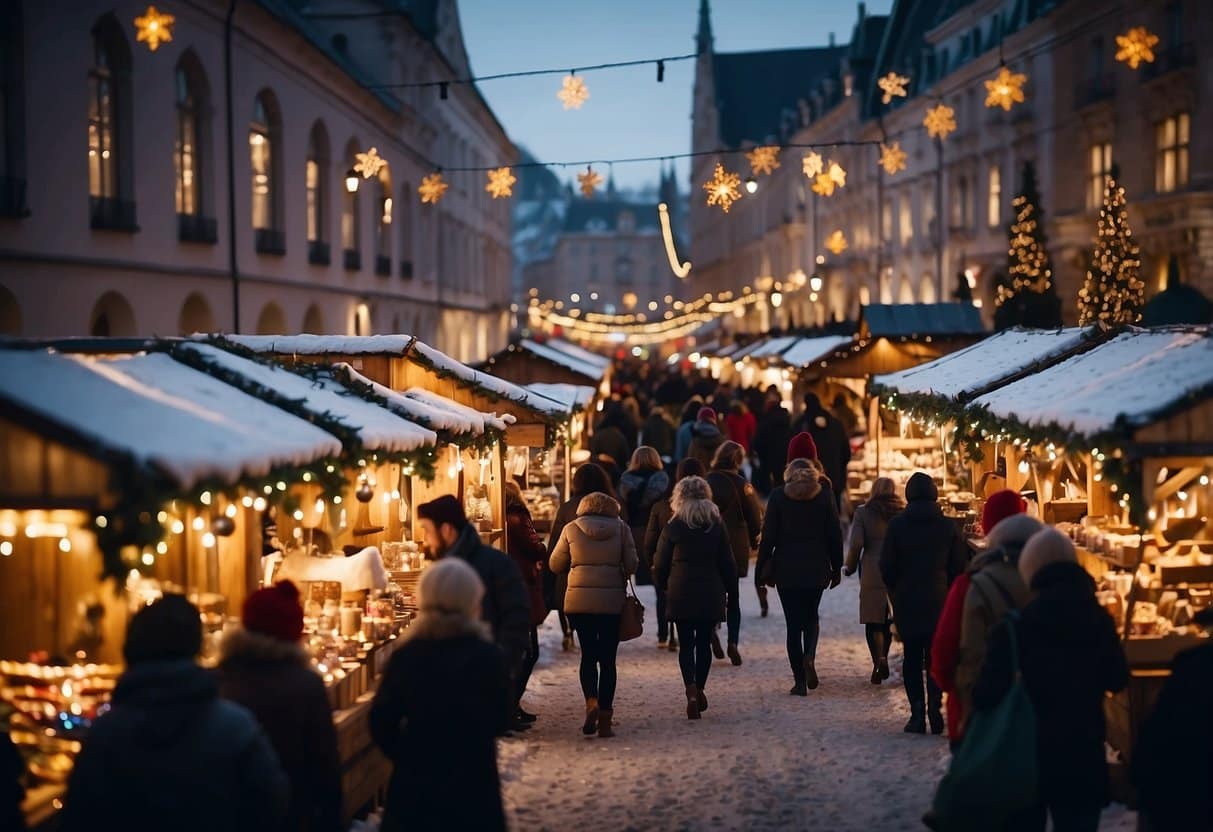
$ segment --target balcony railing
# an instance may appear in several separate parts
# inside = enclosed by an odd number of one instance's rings
[[[375,274],[379,276],[390,276],[391,272],[391,260],[390,256],[382,255],[377,255],[375,259]]]
[[[344,249],[343,254],[343,264],[345,269],[351,271],[357,271],[361,269],[361,254],[359,250],[353,249]]]
[[[217,242],[217,225],[215,219],[195,214],[178,214],[178,233],[180,242],[202,243],[213,244]]]
[[[1142,65],[1143,79],[1150,80],[1192,66],[1196,63],[1196,59],[1194,46],[1191,42],[1177,44],[1171,48],[1156,54],[1155,61]]]
[[[414,270],[412,261],[404,260],[400,264],[400,276],[405,279],[410,280],[414,277]]]
[[[97,230],[110,230],[134,232],[139,230],[136,220],[135,202],[106,197],[90,197],[90,228]]]
[[[12,177],[0,176],[0,216],[18,218],[28,216],[29,212],[26,202],[26,180]]]
[[[255,250],[259,253],[280,256],[285,255],[286,251],[285,232],[274,229],[255,229]]]
[[[309,241],[308,252],[308,260],[309,264],[327,266],[331,264],[331,258],[330,247],[328,243],[317,240]]]
[[[1076,108],[1084,108],[1112,98],[1115,93],[1114,75],[1109,74],[1087,79],[1076,84],[1074,94],[1074,103]]]

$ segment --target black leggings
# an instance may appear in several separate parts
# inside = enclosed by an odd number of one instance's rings
[[[601,710],[612,710],[617,680],[616,663],[619,640],[620,615],[569,613],[568,618],[577,635],[581,650],[580,667],[580,680],[584,696],[588,699],[597,697]]]
[[[520,703],[537,662],[539,655],[539,644],[538,631],[536,627],[532,627],[530,634],[530,645],[522,665],[517,686],[517,698]]]
[[[713,621],[692,621],[679,619],[676,623],[681,639],[679,650],[679,663],[683,679],[685,685],[695,685],[702,690],[706,684],[713,659],[711,641],[716,625]]]
[[[795,680],[802,683],[805,679],[804,664],[806,659],[814,661],[820,631],[818,611],[824,588],[788,588],[780,587],[778,591],[785,618],[787,633],[787,655]]]
[[[874,664],[882,660],[887,660],[891,645],[891,629],[890,622],[882,624],[869,623],[865,625],[865,632],[867,644]]]
[[[924,700],[923,687],[925,674],[926,691],[925,704],[928,713],[938,713],[942,705],[942,692],[936,684],[930,674],[932,634],[924,636],[904,638],[903,682],[912,715],[920,718],[924,717]]]

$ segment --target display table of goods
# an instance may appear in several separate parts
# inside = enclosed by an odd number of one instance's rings
[[[875,478],[882,476],[891,478],[896,485],[899,494],[904,494],[905,484],[914,473],[922,471],[930,475],[941,488],[941,494],[956,490],[955,484],[945,484],[945,461],[943,452],[936,442],[933,447],[925,445],[920,448],[882,448],[878,457],[874,441],[865,443],[862,454],[852,458],[847,467],[847,488],[853,503],[860,504],[869,497]]]

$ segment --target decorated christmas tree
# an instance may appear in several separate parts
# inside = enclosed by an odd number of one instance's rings
[[[1105,181],[1104,196],[1094,245],[1084,285],[1078,295],[1079,325],[1103,324],[1111,326],[1139,322],[1144,301],[1144,283],[1140,277],[1139,249],[1133,238],[1128,222],[1124,189],[1117,183],[1117,171],[1115,167]]]
[[[1033,163],[1026,161],[1023,167],[1021,192],[1012,201],[1013,218],[1008,230],[1008,273],[996,285],[994,324],[996,329],[1001,330],[1017,325],[1033,327],[1056,327],[1061,325],[1061,303],[1052,280],[1052,266],[1048,251],[1043,216]]]

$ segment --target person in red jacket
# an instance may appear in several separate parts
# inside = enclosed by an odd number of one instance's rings
[[[526,586],[531,608],[530,646],[519,677],[516,690],[518,705],[516,715],[516,726],[528,725],[534,722],[536,717],[522,709],[521,700],[538,659],[539,644],[537,628],[546,617],[548,611],[544,600],[542,570],[547,559],[547,550],[543,540],[537,532],[519,486],[514,480],[507,480],[505,484],[507,539],[508,554],[518,567]]]
[[[726,431],[729,439],[741,445],[748,456],[751,451],[751,444],[757,429],[757,421],[754,415],[742,401],[735,401],[731,404],[726,420]]]

